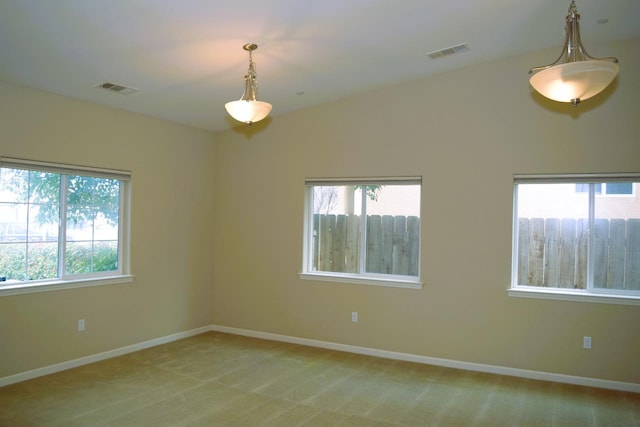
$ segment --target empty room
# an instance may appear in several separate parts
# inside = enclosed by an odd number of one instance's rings
[[[200,426],[204,425],[271,426],[640,426],[640,2],[583,0],[557,2],[370,0],[309,2],[277,0],[239,2],[144,0],[105,2],[0,0],[0,426]]]

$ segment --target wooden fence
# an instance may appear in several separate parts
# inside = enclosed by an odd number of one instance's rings
[[[365,271],[371,273],[418,276],[419,267],[419,217],[413,216],[368,215],[367,220],[366,262]],[[318,271],[357,273],[359,260],[358,250],[360,243],[360,217],[356,215],[335,215],[313,214],[313,268]]]
[[[587,219],[562,219],[520,218],[518,226],[518,284],[526,286],[556,287],[582,289],[586,289],[589,229]],[[593,251],[594,287],[614,289],[640,289],[640,219],[595,219]]]

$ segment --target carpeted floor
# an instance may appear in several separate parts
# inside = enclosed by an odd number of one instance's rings
[[[212,332],[116,358],[0,388],[0,426],[7,426],[376,426],[640,426],[640,394],[627,393],[516,378],[382,359],[353,354]]]

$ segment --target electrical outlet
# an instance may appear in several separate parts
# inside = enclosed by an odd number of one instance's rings
[[[78,322],[78,331],[84,331],[85,329],[85,320],[83,319],[79,319]]]
[[[584,336],[583,339],[583,348],[586,349],[591,349],[592,347],[592,337],[590,336]]]
[[[358,323],[358,312],[352,312],[351,317],[352,322],[356,323],[357,321]]]

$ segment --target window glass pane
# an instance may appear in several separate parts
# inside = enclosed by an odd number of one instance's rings
[[[52,279],[58,277],[58,236],[60,175],[36,171],[30,171],[7,168],[0,168],[0,243],[13,242],[24,242],[24,244],[0,244],[0,276],[5,276],[8,282],[18,281]]]
[[[4,221],[0,223],[0,242],[26,242],[28,234],[27,219],[27,205],[13,204],[4,204],[0,207],[7,215],[3,216]]]
[[[28,193],[29,171],[7,168],[0,168],[0,202],[9,202],[26,203],[28,199]]]
[[[382,180],[380,184],[362,185],[351,184],[335,185],[318,185],[310,187],[310,193],[312,200],[312,220],[310,236],[310,259],[307,267],[310,271],[378,275],[397,275],[417,277],[419,272],[420,198],[420,184],[386,184]]]
[[[68,181],[67,198],[68,206],[73,206],[77,207],[80,206],[84,207],[91,206],[93,201],[94,178],[83,176],[75,176],[71,175],[67,177]]]
[[[65,274],[70,275],[85,274],[104,271],[117,271],[119,226],[119,214],[120,184],[119,180],[78,176],[68,176],[68,182],[67,209],[66,228],[67,226],[65,261]]]
[[[365,271],[369,273],[418,276],[419,258],[419,235],[420,185],[380,185],[378,186],[367,186],[365,199],[366,207],[366,266]]]
[[[0,286],[29,281],[60,279],[64,275],[72,275],[119,271],[120,232],[121,192],[126,183],[117,179],[99,178],[82,175],[67,175],[56,173],[0,167],[0,277],[5,277],[6,281],[0,282]],[[63,236],[59,234],[63,224],[66,231]],[[66,194],[65,200],[60,199],[60,194]],[[65,211],[65,217],[61,220],[61,211]],[[64,253],[59,253],[64,246]]]
[[[95,272],[118,271],[118,240],[113,241],[103,241],[95,242],[94,246],[93,261],[93,271]]]
[[[82,208],[77,206],[73,206],[69,205],[67,210],[66,231],[66,239],[68,242],[73,241],[91,241],[93,238],[93,210],[89,207]]]
[[[29,205],[29,218],[28,239],[30,242],[47,241],[57,241],[59,229],[58,224],[58,219],[52,222],[55,218],[59,218],[59,205]]]
[[[52,279],[58,277],[58,246],[57,242],[42,242],[38,243],[30,243],[27,247],[27,262],[28,280],[35,280]]]
[[[12,283],[10,281],[24,281],[27,277],[26,265],[27,253],[27,247],[26,243],[12,243],[0,242],[0,275],[6,278],[6,282],[0,282],[0,287],[4,284]]]
[[[58,174],[36,171],[29,171],[29,202],[33,204],[52,206],[59,206],[60,186],[60,175]],[[43,215],[50,215],[45,218],[50,222],[58,223],[57,209],[52,212],[44,210],[42,212]]]
[[[574,192],[575,184],[559,183],[542,183],[540,184],[517,184],[517,231],[518,245],[517,262],[518,266],[517,277],[517,285],[528,286],[586,289],[588,236],[589,198]]]
[[[592,184],[586,183],[577,183],[578,184],[575,184],[576,188],[576,192],[584,193],[588,193],[589,189]],[[602,190],[602,184],[594,184],[594,188],[595,194],[601,194]]]
[[[59,228],[60,210],[59,200],[61,183],[59,174],[50,173],[35,171],[29,171],[28,238],[29,242],[46,241],[57,241]]]
[[[594,209],[595,213],[594,252],[593,257],[594,275],[593,282],[595,288],[640,290],[640,199],[636,197],[600,197],[595,200]],[[623,190],[626,183],[606,183],[607,194],[611,194],[610,189]],[[628,188],[628,194],[632,193],[632,188]]]
[[[118,238],[119,211],[117,207],[114,208],[110,207],[95,207],[94,232],[94,239],[99,240],[117,240]]]
[[[621,194],[628,195],[632,194],[632,182],[613,182],[606,184],[606,194]]]
[[[94,178],[94,206],[115,207],[119,206],[120,186],[120,182],[114,179],[98,178]]]
[[[65,274],[72,275],[91,273],[93,271],[92,266],[92,241],[81,241],[79,242],[67,242],[65,249]]]
[[[29,172],[15,169],[0,168],[0,242],[14,242],[18,241],[23,242],[27,240],[28,228],[27,220],[28,218],[28,196]]]
[[[358,270],[359,256],[360,213],[361,205],[360,191],[355,186],[347,185],[339,186],[312,186],[313,206],[312,243],[311,248],[312,255],[311,266],[313,271],[318,271],[348,273],[356,273]]]

